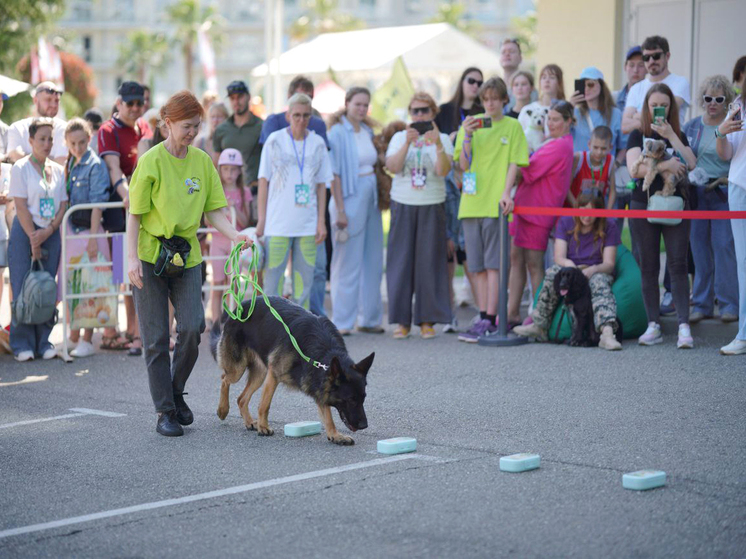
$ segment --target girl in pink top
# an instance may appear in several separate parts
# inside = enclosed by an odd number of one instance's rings
[[[235,226],[238,231],[246,229],[251,221],[251,208],[250,204],[253,199],[249,186],[243,186],[243,179],[242,172],[243,162],[241,154],[237,149],[229,148],[222,151],[218,163],[218,170],[228,204],[235,210],[236,221]],[[210,257],[218,257],[212,261],[212,288],[211,305],[212,321],[218,321],[221,314],[223,291],[215,287],[226,285],[227,280],[224,268],[232,247],[229,239],[217,232],[213,232],[209,251]],[[230,220],[230,210],[226,207],[224,211]]]
[[[521,169],[522,181],[517,188],[514,201],[510,201],[510,194],[507,188],[500,203],[505,213],[512,211],[514,205],[524,206],[561,208],[566,200],[572,177],[573,155],[573,140],[570,130],[573,120],[573,106],[564,101],[557,101],[551,106],[547,119],[550,138],[542,147],[531,155],[528,167]],[[531,277],[531,283],[534,295],[544,277],[543,259],[550,233],[555,224],[557,218],[553,216],[514,215],[509,230],[512,237],[508,311],[509,324],[520,323],[520,301],[526,281],[526,266]]]

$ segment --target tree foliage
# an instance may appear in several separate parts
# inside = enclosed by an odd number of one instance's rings
[[[139,82],[144,84],[148,83],[151,73],[166,68],[171,60],[170,45],[165,33],[154,33],[141,30],[131,32],[127,37],[127,40],[119,45],[119,53],[117,64],[126,72]]]
[[[0,0],[0,73],[7,74],[14,70],[18,62],[30,49],[39,36],[42,35],[47,26],[63,14],[65,6],[65,0]]]
[[[446,2],[439,5],[436,15],[429,19],[427,23],[447,23],[467,34],[471,36],[476,36],[480,30],[480,25],[476,22],[466,17],[467,10],[465,4],[458,2]]]
[[[347,13],[339,11],[339,0],[306,0],[304,14],[297,19],[291,26],[290,35],[294,40],[303,41],[324,33],[356,30],[365,28],[365,22]]]
[[[534,59],[538,43],[537,22],[537,15],[535,11],[529,11],[523,16],[511,18],[511,26],[517,39],[521,42],[522,54],[524,59],[530,60]]]

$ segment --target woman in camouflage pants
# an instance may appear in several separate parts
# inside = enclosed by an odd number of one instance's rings
[[[559,297],[553,287],[554,276],[564,267],[579,267],[589,280],[595,326],[601,335],[599,347],[609,350],[620,350],[622,345],[616,340],[614,333],[618,327],[616,316],[616,303],[611,289],[613,282],[617,246],[621,240],[615,221],[603,218],[577,217],[562,217],[558,222],[555,237],[555,264],[546,271],[543,285],[539,293],[537,303],[532,314],[533,324],[513,328],[515,333],[542,341],[547,340],[547,333],[559,303]],[[591,193],[582,193],[577,200],[577,207],[592,209],[603,209],[603,199]]]

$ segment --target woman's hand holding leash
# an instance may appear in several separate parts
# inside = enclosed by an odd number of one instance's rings
[[[253,241],[246,235],[240,233],[235,236],[234,241],[236,244],[243,243],[241,246],[241,251],[245,250],[253,245]]]

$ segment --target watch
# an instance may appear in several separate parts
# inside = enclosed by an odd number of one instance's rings
[[[715,128],[715,134],[716,138],[724,138],[727,136],[719,132],[719,126]]]

